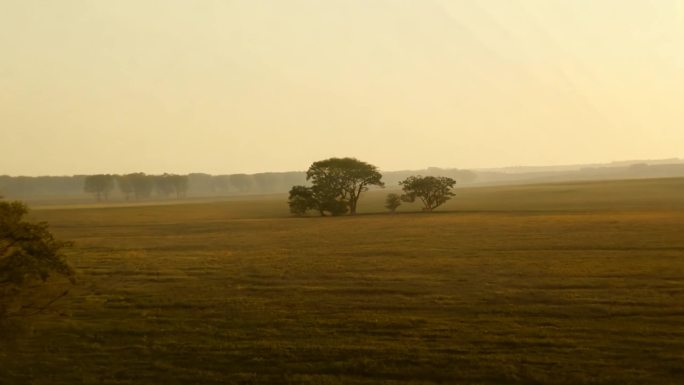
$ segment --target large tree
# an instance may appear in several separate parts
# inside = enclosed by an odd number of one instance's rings
[[[372,185],[383,187],[384,183],[381,180],[382,176],[376,166],[366,163],[354,158],[332,158],[316,162],[312,164],[306,174],[307,178],[312,184],[312,189],[319,195],[329,198],[334,197],[336,202],[345,202],[351,215],[356,214],[358,201],[361,194],[369,189],[367,188]]]
[[[411,176],[398,183],[402,186],[404,193],[401,199],[407,202],[414,202],[416,198],[420,199],[424,205],[423,210],[430,212],[450,199],[455,195],[451,190],[456,183],[456,180],[446,177],[425,176],[425,177],[420,176]]]

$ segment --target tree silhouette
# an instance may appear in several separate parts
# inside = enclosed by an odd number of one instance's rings
[[[97,201],[101,201],[102,199],[107,200],[110,192],[114,187],[114,179],[112,175],[106,174],[99,174],[95,175],[87,176],[84,181],[84,191],[86,192],[95,194]]]
[[[401,204],[401,199],[400,195],[393,193],[391,193],[386,196],[385,204],[385,208],[387,208],[390,212],[394,213],[396,210]]]
[[[421,176],[411,176],[400,183],[405,194],[402,196],[402,200],[408,202],[414,202],[416,198],[420,199],[424,205],[423,210],[430,212],[450,199],[455,195],[451,190],[457,181],[447,177]]]
[[[73,283],[73,271],[67,264],[62,253],[63,248],[70,246],[70,242],[57,241],[49,231],[47,223],[31,223],[23,220],[28,211],[27,206],[20,202],[12,202],[0,201],[0,321],[4,321],[9,315],[27,315],[43,309],[60,297],[66,294],[65,292],[40,306],[21,302],[27,292],[37,288],[31,282],[47,280],[52,274],[67,276]]]
[[[384,183],[381,181],[382,175],[378,172],[377,167],[353,158],[331,158],[325,160],[319,161],[312,164],[307,172],[307,180],[311,180],[313,192],[322,199],[321,203],[333,204],[333,201],[338,202],[344,202],[348,207],[349,213],[352,215],[356,214],[358,201],[362,193],[368,190],[368,187],[373,185],[383,187]],[[333,208],[338,209],[339,204],[335,203]]]

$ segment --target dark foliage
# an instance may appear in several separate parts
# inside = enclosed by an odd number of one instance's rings
[[[401,204],[401,199],[400,195],[393,193],[389,193],[391,194],[388,194],[385,200],[385,205],[384,207],[388,209],[390,212],[394,213],[396,210]]]
[[[385,183],[381,182],[382,175],[378,172],[377,167],[353,158],[330,158],[312,164],[306,174],[307,180],[312,183],[312,187],[295,186],[291,192],[291,201],[293,191],[300,197],[299,202],[306,195],[309,203],[307,209],[317,209],[321,215],[341,215],[348,212],[352,215],[356,213],[359,196],[373,185],[383,187]],[[302,207],[300,203],[295,201],[298,208]],[[305,194],[305,189],[310,189]]]
[[[84,191],[89,193],[93,193],[98,201],[101,201],[102,199],[107,200],[109,196],[109,193],[113,190],[114,186],[114,176],[107,174],[100,174],[96,175],[87,176],[84,181]]]
[[[400,198],[407,202],[414,202],[417,197],[424,203],[423,211],[431,211],[444,203],[450,199],[455,195],[451,190],[457,181],[447,177],[421,176],[411,176],[400,183],[405,194]]]
[[[12,202],[0,201],[0,321],[11,315],[14,309],[27,309],[25,305],[16,303],[28,289],[31,283],[37,281],[46,281],[53,273],[73,279],[73,272],[66,262],[62,250],[71,243],[56,240],[48,229],[48,224],[43,222],[37,223],[27,222],[24,218],[28,211],[27,206],[20,202]]]

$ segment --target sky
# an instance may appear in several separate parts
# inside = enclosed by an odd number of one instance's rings
[[[221,1],[139,0],[95,1],[83,0],[0,0],[0,175],[58,175],[141,172],[154,173],[226,173],[305,170],[312,162],[330,157],[353,156],[387,170],[441,167],[469,168],[590,163],[618,160],[684,157],[684,0],[627,1],[623,0],[225,0]]]

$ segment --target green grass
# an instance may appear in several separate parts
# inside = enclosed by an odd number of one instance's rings
[[[39,209],[33,218],[50,221],[59,237],[77,242],[69,258],[78,271],[79,284],[54,309],[67,315],[44,314],[32,320],[33,332],[0,349],[0,383],[5,384],[433,384],[684,384],[684,180],[663,180],[494,187],[458,190],[458,196],[440,212],[409,214],[419,208],[403,206],[404,213],[335,218],[289,218],[282,196],[132,207]],[[363,213],[379,212],[386,191],[370,192],[362,203]]]

